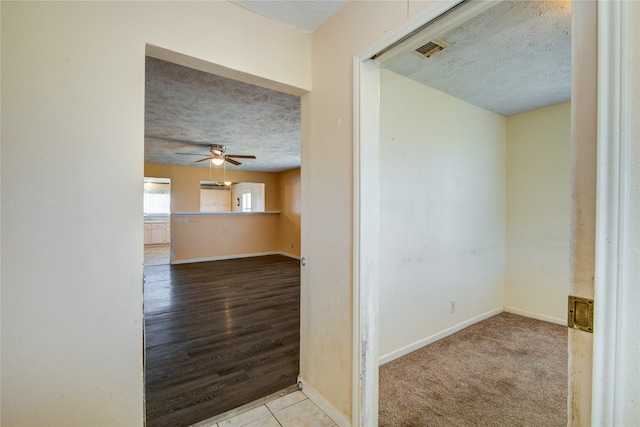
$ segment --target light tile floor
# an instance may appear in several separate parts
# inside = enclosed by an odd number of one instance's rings
[[[205,421],[197,424],[198,427],[333,427],[337,424],[331,419],[320,409],[301,391],[297,391],[278,398],[260,406],[216,423],[209,424]]]
[[[170,245],[144,245],[144,265],[147,266],[158,265],[162,265],[169,264],[170,250]]]

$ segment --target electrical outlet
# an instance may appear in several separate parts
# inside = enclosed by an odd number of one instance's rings
[[[453,314],[455,313],[456,309],[456,302],[454,301],[450,301],[450,313]]]

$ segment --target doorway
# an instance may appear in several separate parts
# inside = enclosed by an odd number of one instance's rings
[[[143,201],[144,223],[144,265],[147,266],[170,264],[170,259],[171,229],[170,230],[171,196],[171,180],[167,178],[145,177],[144,180]]]
[[[356,122],[356,165],[356,170],[360,173],[356,177],[356,214],[355,241],[356,276],[355,281],[356,303],[354,307],[355,340],[356,362],[354,373],[354,388],[362,387],[362,395],[358,391],[354,397],[354,419],[361,424],[368,424],[377,418],[377,405],[370,402],[377,400],[377,380],[375,376],[379,351],[378,333],[380,326],[377,322],[380,315],[377,308],[378,290],[382,274],[378,262],[383,244],[379,238],[366,231],[380,227],[379,219],[382,196],[377,192],[381,185],[378,180],[381,175],[382,161],[380,151],[381,142],[379,136],[373,130],[379,127],[378,103],[376,96],[380,89],[380,68],[369,59],[394,44],[399,37],[396,35],[381,41],[357,57],[361,62],[356,68],[357,117]],[[434,4],[416,15],[422,17],[410,20],[403,27],[407,34],[417,30],[423,23],[431,21],[445,13],[450,8],[450,4]],[[358,272],[365,273],[365,266],[367,282],[360,282]],[[446,311],[453,310],[451,301],[447,301]],[[366,380],[362,381],[359,375],[365,375]],[[372,318],[377,320],[371,323]]]
[[[415,360],[405,355],[504,311],[566,325],[566,303],[569,287],[570,208],[571,49],[569,5],[557,3],[502,2],[457,26],[438,33],[439,51],[427,51],[427,57],[410,51],[381,69],[380,97],[381,155],[380,259],[380,362]],[[562,386],[543,403],[555,414],[555,422],[566,423],[566,356],[567,352],[566,329],[555,325],[559,347],[564,349],[564,360],[548,355],[558,365],[555,377]],[[505,399],[501,407],[513,408],[511,392],[522,386],[521,396],[530,396],[543,382],[528,390],[515,380],[507,392],[488,374],[475,396]],[[483,46],[495,46],[507,40],[519,40],[548,23],[557,31],[546,31],[536,40],[556,50],[543,51],[513,42],[494,57],[495,49],[482,53]],[[402,424],[389,409],[401,393],[384,386],[380,391],[381,425]],[[527,413],[523,407],[513,411],[517,418],[533,420],[538,412]],[[392,372],[387,365],[380,373],[381,384],[388,384]],[[556,73],[536,82],[528,77],[552,69]],[[422,420],[438,415],[437,403],[429,404],[428,395],[421,402],[435,409]],[[538,363],[532,359],[517,359],[523,373],[525,366]],[[471,400],[462,412],[476,415]],[[451,390],[452,401],[467,402]],[[427,375],[421,379],[423,389],[428,390]],[[404,415],[413,419],[419,411]]]
[[[156,73],[150,84],[148,78],[145,135],[145,174],[171,177],[171,264],[145,270],[146,390],[147,424],[152,425],[174,425],[201,421],[295,385],[299,369],[300,276],[299,271],[300,229],[300,165],[300,99],[298,95],[255,86],[256,78],[232,73],[232,78],[210,71],[221,71],[218,67],[189,58],[177,58],[171,53],[169,62],[160,48],[152,48],[146,64]],[[202,192],[222,193],[224,201],[203,199]],[[150,100],[169,104],[157,109],[150,107]],[[274,137],[267,131],[275,126],[283,133]],[[299,147],[283,146],[293,138]],[[210,95],[218,97],[215,104],[207,103]],[[162,91],[171,86],[171,97]],[[268,139],[278,138],[282,147]],[[275,106],[270,109],[264,106],[269,101]],[[239,203],[228,203],[231,195]],[[243,131],[257,133],[248,137]]]

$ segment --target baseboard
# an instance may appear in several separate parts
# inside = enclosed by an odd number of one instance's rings
[[[288,253],[280,251],[276,252],[273,253],[281,255],[298,260],[300,260],[301,256]]]
[[[181,264],[202,262],[235,259],[273,255],[281,255],[300,260],[300,257],[298,256],[278,251],[270,251],[268,252],[255,253],[247,254],[240,254],[220,256],[214,257],[198,258],[182,260],[175,260],[171,261],[171,265],[177,264]]]
[[[351,427],[351,421],[347,418],[331,404],[319,393],[305,381],[302,377],[298,376],[298,384],[302,386],[302,391],[309,399],[332,419],[339,427]]]
[[[544,321],[565,326],[567,325],[567,320],[539,314],[534,313],[519,309],[513,307],[505,306],[504,311],[526,317]]]
[[[406,355],[423,347],[455,333],[471,325],[496,315],[504,311],[503,308],[497,308],[495,309],[472,318],[442,331],[420,340],[394,351],[381,356],[379,359],[379,366]]]

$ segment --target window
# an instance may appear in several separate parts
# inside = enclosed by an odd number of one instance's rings
[[[251,190],[243,190],[242,195],[242,212],[250,212],[252,211],[251,207]]]
[[[145,178],[143,200],[143,210],[145,215],[152,214],[170,214],[170,185],[167,179],[165,180]]]

